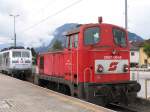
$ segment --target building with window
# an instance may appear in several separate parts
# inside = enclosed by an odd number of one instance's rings
[[[143,48],[144,44],[145,43],[149,43],[150,45],[150,39],[148,40],[147,40],[143,42],[134,42],[130,43],[130,63],[132,67],[136,65],[134,64],[137,64],[142,67],[143,66],[147,66],[145,65],[150,64],[150,57],[148,60],[148,57],[145,53],[143,49],[145,48]]]
[[[131,67],[135,67],[135,66],[139,65],[139,60],[140,62],[139,58],[140,54],[139,53],[139,47],[137,46],[133,46],[135,45],[130,44],[130,65]]]
[[[150,57],[148,60],[148,57],[145,53],[143,49],[143,47],[140,47],[139,51],[140,53],[140,64],[141,66],[145,65],[150,64]]]

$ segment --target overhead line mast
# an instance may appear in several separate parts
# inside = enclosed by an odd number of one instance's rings
[[[127,4],[127,0],[125,0],[125,28],[127,31],[128,27],[128,11]]]

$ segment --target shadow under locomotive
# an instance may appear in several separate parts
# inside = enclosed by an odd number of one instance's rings
[[[40,85],[40,86],[48,88],[55,91],[60,92],[64,94],[78,98],[92,103],[103,106],[107,106],[109,103],[113,103],[127,105],[135,101],[137,97],[137,92],[140,90],[141,86],[135,81],[127,81],[115,83],[84,83],[74,84],[69,81],[63,80],[62,78],[52,77],[47,77],[44,75],[38,75],[36,74],[35,76],[34,83]]]

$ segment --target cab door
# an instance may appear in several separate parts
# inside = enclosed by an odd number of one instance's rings
[[[66,42],[65,57],[65,78],[66,80],[70,80],[72,82],[77,82],[78,67],[77,66],[77,58],[78,52],[77,54],[78,48],[78,34],[71,34],[73,35],[68,35],[70,36],[66,37]]]
[[[72,80],[74,83],[78,83],[78,54],[79,56],[78,49],[78,34],[74,34],[71,36],[72,40],[72,44],[71,55],[72,69]]]

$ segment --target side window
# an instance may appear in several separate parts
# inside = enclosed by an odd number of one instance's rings
[[[126,36],[125,31],[122,30],[117,28],[114,28],[113,31],[113,35],[115,43],[116,44],[122,47],[126,47]]]
[[[72,34],[70,37],[70,47],[68,48],[72,48],[73,36]]]
[[[44,56],[41,56],[40,59],[40,69],[44,69]]]
[[[131,56],[134,56],[134,52],[131,52]]]
[[[92,28],[87,28],[84,33],[84,41],[85,45],[89,45],[98,43],[100,39],[100,31],[99,27],[90,27]]]
[[[66,48],[70,47],[69,46],[69,37],[67,35],[66,40]]]
[[[75,34],[74,37],[74,48],[77,48],[78,46],[78,34]]]

